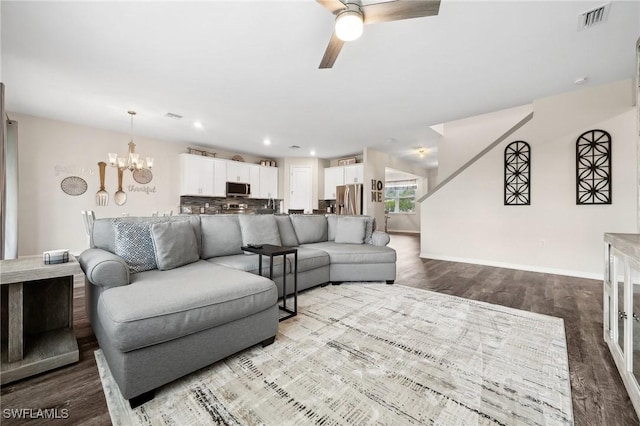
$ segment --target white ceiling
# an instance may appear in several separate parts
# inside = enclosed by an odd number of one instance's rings
[[[317,68],[332,31],[333,16],[314,1],[103,2],[1,1],[2,34],[2,73],[8,110],[128,133],[130,108],[137,111],[134,128],[136,135],[203,146],[210,146],[267,157],[306,156],[314,149],[320,158],[335,158],[362,152],[364,147],[371,147],[431,166],[437,161],[437,134],[430,129],[430,125],[524,104],[541,97],[578,89],[572,81],[586,75],[588,86],[633,77],[635,43],[640,33],[640,1],[614,1],[606,23],[577,32],[578,13],[605,3],[601,1],[536,1],[464,2],[443,0],[438,16],[366,26],[362,39],[346,44],[332,69],[321,70]],[[421,146],[433,153],[420,160],[415,150]],[[167,111],[185,116],[181,121],[164,117]],[[266,136],[273,142],[268,148],[261,143]],[[203,122],[201,131],[192,126],[195,120]],[[287,147],[295,144],[302,148],[294,151]]]

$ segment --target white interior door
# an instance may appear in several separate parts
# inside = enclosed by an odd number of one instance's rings
[[[312,213],[312,179],[311,177],[312,171],[310,166],[291,166],[290,171],[290,194],[289,209],[304,209],[306,213]]]

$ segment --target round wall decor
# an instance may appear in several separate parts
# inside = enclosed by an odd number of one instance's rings
[[[142,169],[135,169],[132,174],[135,181],[140,184],[147,184],[152,181],[153,176],[151,170],[147,169],[148,168],[144,168]]]
[[[61,188],[67,195],[77,196],[82,194],[86,191],[88,187],[87,182],[83,179],[77,176],[69,176],[61,181]]]

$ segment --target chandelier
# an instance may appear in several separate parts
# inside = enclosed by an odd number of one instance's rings
[[[138,169],[151,169],[153,165],[153,157],[146,157],[143,161],[138,153],[135,152],[136,145],[133,141],[133,118],[136,114],[136,111],[127,111],[131,118],[131,139],[128,145],[128,154],[125,156],[120,156],[116,153],[108,153],[109,161],[110,166],[119,168],[120,169],[127,169],[131,171]]]

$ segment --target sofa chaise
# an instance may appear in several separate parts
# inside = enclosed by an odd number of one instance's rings
[[[96,219],[91,234],[91,248],[84,251],[78,258],[86,277],[87,311],[98,342],[123,396],[134,407],[152,398],[156,388],[255,344],[267,345],[273,342],[278,329],[278,298],[293,291],[294,256],[274,258],[273,281],[269,279],[269,262],[264,262],[262,277],[258,270],[258,255],[243,252],[241,246],[249,244],[269,244],[296,247],[298,251],[298,290],[344,281],[395,281],[396,252],[388,247],[389,235],[375,231],[374,219],[366,216],[278,215],[203,215],[143,218],[132,217]],[[286,275],[287,289],[282,288],[283,275]]]

